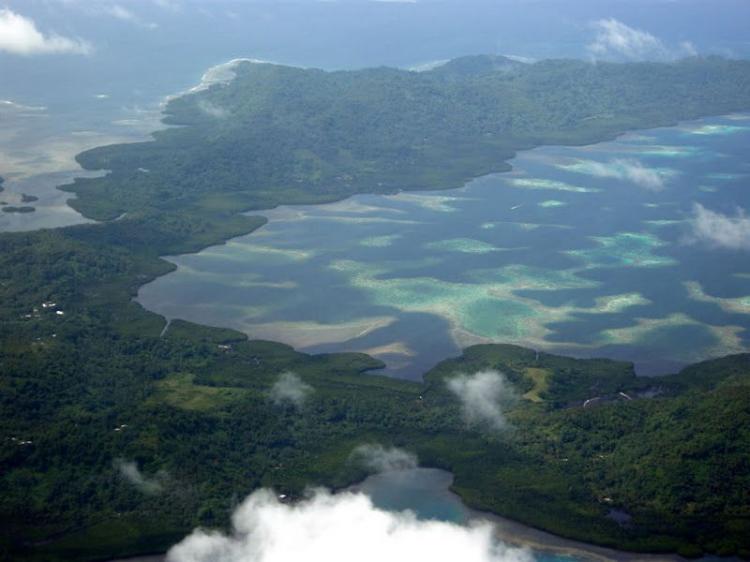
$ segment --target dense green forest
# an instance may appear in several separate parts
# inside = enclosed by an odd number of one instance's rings
[[[241,333],[178,322],[170,324],[131,301],[139,286],[172,269],[160,255],[192,252],[260,227],[264,220],[237,214],[240,210],[304,201],[329,201],[355,192],[455,186],[471,176],[504,169],[512,151],[539,143],[595,141],[624,130],[750,107],[750,62],[697,58],[674,64],[591,65],[570,60],[521,65],[495,56],[459,59],[427,74],[387,69],[330,73],[268,65],[241,64],[235,82],[172,101],[166,122],[183,126],[158,132],[153,142],[99,148],[78,156],[86,168],[113,170],[103,178],[80,180],[68,187],[81,197],[71,202],[86,214],[110,222],[0,236],[0,556],[10,560],[92,560],[164,549],[197,525],[224,527],[236,502],[261,485],[295,496],[309,483],[341,487],[366,475],[350,455],[359,444],[376,442],[415,451],[424,465],[449,469],[456,475],[455,488],[468,503],[571,538],[635,550],[750,554],[750,356],[740,355],[695,365],[672,377],[639,379],[629,364],[605,360],[575,360],[504,345],[476,346],[432,369],[419,384],[375,375],[379,362],[362,354],[305,355],[279,343],[248,341]],[[489,368],[504,372],[521,398],[508,410],[509,430],[500,433],[466,425],[445,378]],[[275,403],[268,394],[281,373],[294,372],[314,390],[303,407]],[[624,526],[607,516],[612,509],[625,510],[633,519]]]
[[[530,65],[488,56],[457,59],[435,70],[420,73],[388,68],[332,72],[267,64],[238,64],[234,82],[172,100],[166,108],[165,123],[177,126],[155,133],[154,141],[96,148],[77,156],[84,169],[113,171],[105,179],[81,179],[67,188],[80,196],[71,204],[88,216],[107,221],[127,212],[191,205],[199,208],[264,209],[279,204],[329,202],[355,193],[457,187],[469,178],[509,169],[507,161],[518,150],[541,144],[585,144],[610,138],[628,129],[657,127],[700,116],[724,114],[750,107],[750,62],[712,58],[692,58],[678,63],[594,64],[571,60],[545,61]]]

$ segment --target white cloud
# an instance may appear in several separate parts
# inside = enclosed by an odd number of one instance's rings
[[[181,9],[181,4],[179,0],[153,0],[153,3],[160,8],[168,10],[177,11]]]
[[[615,159],[607,163],[584,160],[570,166],[561,166],[565,169],[589,174],[598,177],[608,177],[630,182],[642,188],[653,191],[660,191],[665,187],[666,179],[675,173],[673,170],[648,168],[639,161],[634,159]]]
[[[387,448],[379,444],[367,444],[357,447],[352,454],[352,459],[361,463],[369,469],[375,472],[387,472],[399,470],[404,470],[416,468],[418,464],[416,455],[405,450],[393,447]]]
[[[679,52],[684,56],[697,56],[698,52],[695,46],[689,41],[684,41],[679,44]]]
[[[664,175],[653,169],[644,166],[641,162],[634,160],[619,159],[612,162],[616,165],[616,169],[621,175],[621,179],[625,179],[630,181],[636,185],[645,189],[656,191],[662,190],[665,184]]]
[[[47,108],[43,106],[30,106],[17,103],[10,100],[0,100],[0,113],[7,112],[41,112],[46,111]]]
[[[156,23],[144,21],[132,11],[118,4],[112,4],[99,7],[89,7],[91,14],[101,14],[113,17],[122,21],[138,26],[150,29],[155,29],[159,27]]]
[[[146,21],[136,13],[133,9],[134,2],[117,3],[111,0],[103,0],[95,2],[91,0],[57,0],[73,8],[90,17],[110,17],[138,27],[150,29],[156,29],[160,26],[157,23]],[[168,7],[168,5],[161,6],[158,2],[154,2],[157,6]]]
[[[475,373],[474,375],[460,375],[447,380],[448,389],[458,397],[461,402],[462,410],[466,422],[471,425],[485,426],[495,430],[502,430],[508,428],[508,422],[503,411],[518,399],[517,393],[503,374],[497,371],[489,370]]]
[[[270,398],[276,405],[291,404],[297,407],[302,407],[307,397],[313,392],[314,388],[303,381],[298,375],[290,372],[286,372],[281,374],[270,390]]]
[[[54,33],[44,34],[38,30],[34,21],[5,8],[0,10],[0,51],[23,55],[46,54],[89,54],[92,50],[92,46],[86,41],[61,36]]]
[[[445,522],[418,520],[412,512],[393,513],[376,508],[365,494],[349,492],[333,495],[323,490],[317,490],[308,499],[293,505],[282,503],[269,490],[260,490],[248,497],[233,515],[233,529],[229,535],[198,529],[167,553],[167,562],[352,562],[372,562],[416,560],[436,562],[533,562],[533,556],[528,550],[507,546],[495,540],[490,523],[477,523],[467,527]]]
[[[522,63],[527,64],[532,64],[538,61],[537,59],[531,57],[519,55],[509,54],[503,54],[502,56],[513,61]]]
[[[414,72],[425,72],[430,71],[443,66],[451,60],[449,59],[439,59],[441,60],[436,60],[411,66],[407,69]]]
[[[105,12],[109,15],[118,19],[134,22],[138,19],[133,12],[119,5],[113,5],[105,7]]]
[[[199,109],[204,113],[214,118],[219,119],[223,119],[229,116],[229,111],[210,102],[206,100],[201,99],[197,104]]]
[[[143,493],[150,495],[156,494],[162,491],[163,487],[163,482],[166,477],[166,473],[161,471],[152,478],[146,477],[140,470],[135,462],[116,459],[113,464],[122,477]]]
[[[703,242],[718,247],[736,250],[750,250],[750,219],[743,210],[738,208],[734,217],[710,210],[697,203],[693,206],[693,216],[690,222],[692,229],[693,241]]]
[[[610,18],[602,19],[592,23],[592,27],[596,30],[596,36],[594,40],[587,48],[594,58],[636,60],[668,60],[686,56],[693,56],[697,53],[691,42],[683,42],[675,47],[669,47],[655,36],[645,31],[632,28],[616,19]]]

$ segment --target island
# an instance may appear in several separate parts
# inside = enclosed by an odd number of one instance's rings
[[[687,59],[676,63],[598,64],[567,60],[523,64],[500,57],[465,57],[424,73],[385,68],[335,72],[253,63],[237,64],[235,80],[170,101],[164,123],[179,126],[156,132],[152,141],[96,148],[77,156],[86,170],[112,170],[104,177],[79,179],[64,188],[78,195],[69,204],[100,223],[0,235],[0,524],[0,554],[14,560],[90,560],[163,551],[196,526],[223,528],[236,501],[262,485],[295,499],[311,483],[339,488],[363,479],[368,471],[351,459],[357,445],[376,442],[414,451],[423,465],[450,470],[455,476],[454,489],[467,504],[567,537],[622,549],[698,556],[703,552],[750,557],[750,355],[736,355],[693,365],[672,376],[650,379],[636,377],[631,364],[602,359],[572,359],[506,345],[474,346],[426,373],[421,383],[378,376],[379,360],[357,353],[307,355],[278,342],[252,341],[234,331],[163,319],[132,302],[139,287],[174,267],[159,256],[195,251],[257,229],[265,220],[240,213],[285,204],[329,202],[357,193],[457,187],[472,177],[509,169],[507,161],[516,151],[544,144],[584,144],[612,138],[621,132],[750,108],[750,62],[712,57]],[[518,398],[507,410],[508,431],[468,425],[446,381],[458,373],[502,371]],[[293,373],[312,392],[304,405],[272,400],[271,389],[283,373]]]
[[[23,214],[35,212],[36,208],[31,206],[17,206],[5,205],[2,207],[2,211],[8,213],[19,213]]]

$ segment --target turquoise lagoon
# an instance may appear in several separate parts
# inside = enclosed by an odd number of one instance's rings
[[[662,374],[689,362],[747,350],[750,346],[750,259],[745,248],[708,239],[697,218],[697,204],[712,212],[721,225],[737,233],[748,227],[740,209],[750,208],[750,115],[733,115],[624,135],[617,140],[584,147],[543,147],[520,153],[512,162],[513,172],[476,178],[460,189],[357,196],[330,205],[282,207],[262,213],[270,222],[258,231],[190,255],[168,257],[178,269],[141,288],[137,301],[165,317],[239,329],[253,338],[282,341],[309,352],[363,351],[385,360],[388,374],[415,379],[440,360],[459,353],[462,347],[481,342],[504,342],[580,356],[604,356],[635,361],[639,374]]]

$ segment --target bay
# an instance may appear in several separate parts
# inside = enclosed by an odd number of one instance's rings
[[[639,374],[663,374],[700,360],[748,350],[750,319],[750,267],[741,248],[707,236],[705,230],[741,224],[741,209],[750,207],[750,167],[745,152],[750,143],[750,116],[743,114],[706,119],[677,126],[626,134],[615,141],[582,147],[542,147],[519,154],[513,161],[513,172],[477,178],[460,189],[434,192],[406,192],[393,195],[360,195],[330,205],[282,207],[263,213],[270,222],[258,231],[190,255],[167,257],[178,269],[141,288],[137,299],[144,307],[167,317],[238,329],[253,338],[281,341],[308,352],[364,351],[385,361],[387,374],[417,380],[433,365],[475,343],[500,342],[578,356],[601,356],[635,362]]]

